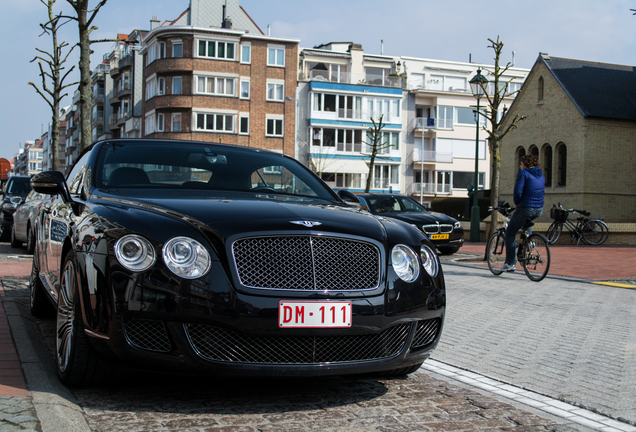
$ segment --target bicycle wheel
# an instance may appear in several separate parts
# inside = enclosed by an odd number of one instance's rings
[[[603,221],[593,220],[589,220],[583,225],[581,233],[584,242],[590,245],[599,245],[605,242],[609,235],[609,230],[607,225]]]
[[[489,270],[495,275],[499,275],[504,272],[501,269],[505,261],[505,247],[504,236],[502,232],[495,232],[490,238],[487,244],[486,254]]]
[[[546,234],[549,244],[555,244],[558,239],[561,233],[563,228],[562,224],[556,221],[554,221],[550,226]]]
[[[550,263],[550,252],[547,237],[536,233],[529,236],[523,245],[523,255],[520,262],[527,276],[530,280],[538,282],[544,279],[549,271]]]

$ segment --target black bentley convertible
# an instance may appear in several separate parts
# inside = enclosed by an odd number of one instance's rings
[[[35,191],[55,196],[50,206],[43,210],[36,224],[36,241],[31,280],[31,311],[35,315],[57,312],[57,368],[60,379],[69,386],[97,384],[115,367],[162,370],[178,373],[303,376],[368,373],[405,374],[415,371],[438,344],[445,314],[445,285],[438,259],[430,242],[418,229],[400,221],[377,217],[345,203],[311,171],[292,158],[271,152],[226,145],[179,141],[109,140],[97,143],[82,154],[66,179],[57,171],[42,172],[30,180]]]

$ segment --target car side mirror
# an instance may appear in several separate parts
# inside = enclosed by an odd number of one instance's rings
[[[16,207],[20,205],[23,201],[21,197],[17,196],[19,197],[11,197],[10,202],[16,206]]]
[[[337,192],[337,194],[341,200],[347,203],[360,205],[360,203],[356,195],[351,192],[347,190],[342,189]]]
[[[39,193],[53,195],[60,195],[65,203],[70,204],[75,214],[78,215],[81,211],[81,204],[72,200],[70,192],[63,174],[58,171],[44,171],[33,176],[30,181],[32,189]]]

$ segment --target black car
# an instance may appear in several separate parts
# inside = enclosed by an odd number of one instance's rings
[[[439,251],[443,255],[453,254],[458,251],[464,242],[464,231],[459,221],[444,214],[430,211],[408,196],[396,194],[360,194],[355,196],[364,208],[373,214],[398,219],[416,226],[424,232]]]
[[[60,379],[68,385],[98,383],[114,365],[183,373],[288,376],[311,376],[367,373],[406,374],[416,370],[439,342],[445,314],[445,284],[439,261],[429,240],[414,227],[393,219],[379,218],[343,202],[321,179],[293,158],[271,152],[227,145],[178,141],[110,140],[97,143],[82,154],[66,179],[57,171],[36,174],[30,183],[38,192],[57,196],[38,220],[31,284],[31,313],[42,316],[53,306],[57,312],[57,368]]]
[[[2,192],[2,203],[0,211],[0,241],[9,241],[13,223],[13,215],[17,208],[31,191],[30,176],[11,176],[4,185]]]

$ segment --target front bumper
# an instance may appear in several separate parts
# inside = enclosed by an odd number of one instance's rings
[[[103,286],[92,289],[88,278],[82,305],[88,308],[87,333],[101,356],[123,367],[162,370],[179,373],[244,375],[249,376],[316,376],[379,372],[419,364],[429,356],[437,345],[443,326],[445,310],[445,291],[441,271],[437,278],[422,277],[419,286],[397,282],[388,283],[384,294],[367,297],[362,294],[345,299],[352,302],[353,323],[351,327],[338,329],[280,328],[278,324],[278,304],[289,298],[267,292],[260,296],[238,292],[230,283],[221,263],[215,262],[212,269],[205,278],[191,282],[178,279],[167,273],[154,271],[141,277],[118,271],[103,274]],[[308,293],[315,301],[317,293]],[[344,300],[333,295],[332,300]],[[318,298],[328,303],[329,298]],[[90,261],[94,268],[101,268]]]

